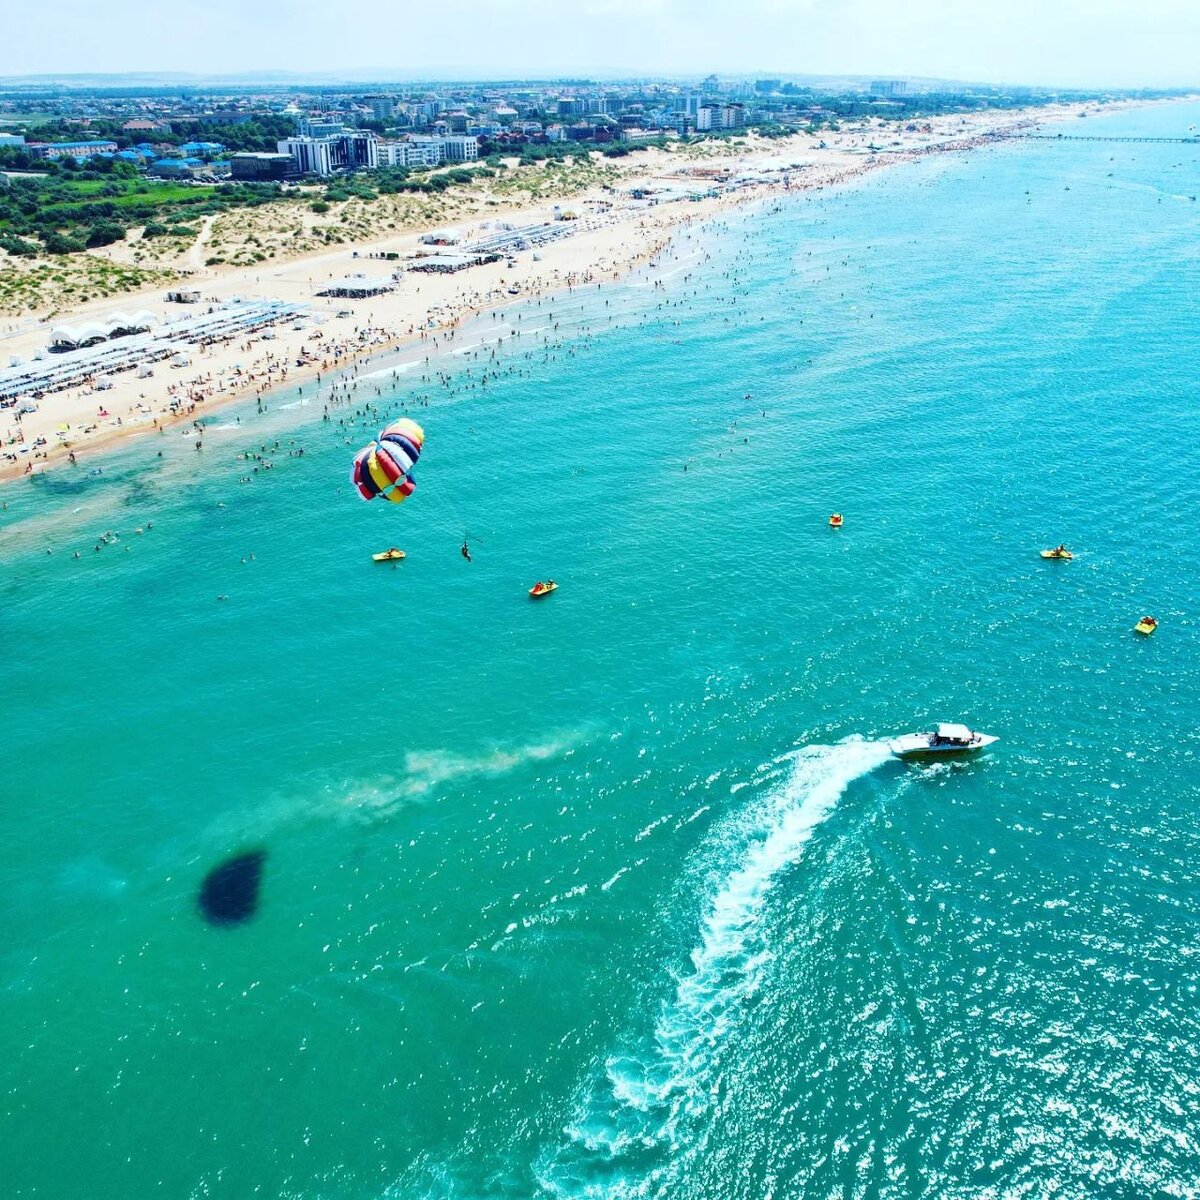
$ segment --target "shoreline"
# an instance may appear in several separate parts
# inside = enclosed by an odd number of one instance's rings
[[[661,255],[679,231],[759,200],[846,185],[873,172],[940,154],[965,153],[997,144],[1064,113],[1038,108],[1011,114],[1003,121],[978,121],[935,143],[882,148],[878,153],[842,149],[834,158],[797,163],[791,155],[775,153],[773,159],[791,158],[793,169],[785,175],[710,198],[648,206],[631,202],[620,208],[608,196],[588,195],[575,203],[595,208],[571,235],[540,248],[535,262],[525,250],[515,268],[500,262],[448,276],[402,274],[394,291],[366,300],[332,300],[320,305],[311,294],[319,267],[353,266],[369,272],[373,257],[403,243],[416,247],[418,232],[280,264],[271,275],[256,275],[257,297],[300,290],[309,310],[301,329],[276,326],[268,333],[189,350],[195,355],[185,374],[159,363],[158,376],[139,380],[131,370],[112,378],[112,387],[102,392],[85,385],[42,397],[37,411],[6,429],[0,485],[62,467],[74,468],[132,438],[192,424],[201,449],[204,419],[238,402],[264,398],[284,387],[303,386],[408,347],[441,347],[441,342],[471,320],[530,301],[571,293],[577,286],[618,282]],[[215,281],[215,290],[245,289],[250,272],[237,270]],[[496,220],[545,218],[545,209],[527,208],[493,214]],[[748,167],[747,155],[719,161],[721,167],[735,172]],[[146,294],[122,300],[130,309],[143,307],[154,299]],[[31,343],[46,335],[38,328],[22,338]]]

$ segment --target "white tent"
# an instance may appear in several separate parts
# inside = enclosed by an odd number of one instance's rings
[[[76,345],[81,346],[92,345],[107,340],[109,331],[102,325],[98,323],[88,323],[78,327],[76,331]]]

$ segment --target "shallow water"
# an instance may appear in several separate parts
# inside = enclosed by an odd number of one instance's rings
[[[879,173],[842,192],[785,198],[682,234],[658,274],[512,311],[497,374],[481,385],[491,347],[441,360],[450,387],[385,362],[360,369],[355,400],[417,415],[428,434],[415,497],[401,508],[357,501],[346,470],[377,418],[341,430],[293,392],[214,417],[202,455],[179,433],[120,449],[95,479],[59,472],[5,491],[0,546],[6,747],[0,873],[4,1177],[10,1196],[770,1196],[1191,1195],[1197,1178],[1196,997],[1200,444],[1194,392],[1200,358],[1200,149],[1181,145],[1018,143]],[[1001,735],[984,761],[914,770],[888,760],[880,739],[948,717]],[[205,924],[196,899],[207,872],[239,852],[266,850],[256,914],[227,928]],[[1175,105],[1086,122],[1091,133],[1181,133],[1200,109]],[[269,473],[236,456],[280,440]],[[1036,551],[1063,539],[1077,560],[1043,563]],[[524,591],[551,574],[561,588],[535,605]],[[1144,611],[1163,622],[1153,639],[1130,632]],[[376,566],[369,554],[394,543],[408,559]]]

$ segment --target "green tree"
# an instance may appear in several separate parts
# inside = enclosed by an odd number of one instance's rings
[[[126,232],[125,228],[117,222],[109,220],[103,220],[89,228],[85,244],[89,248],[103,246],[124,240]]]

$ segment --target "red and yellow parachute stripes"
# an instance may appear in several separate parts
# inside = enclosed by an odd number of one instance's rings
[[[420,456],[424,439],[424,430],[415,422],[404,417],[385,428],[373,443],[359,451],[354,460],[351,471],[351,480],[365,501],[381,496],[395,503],[402,503],[416,488],[410,473]]]

